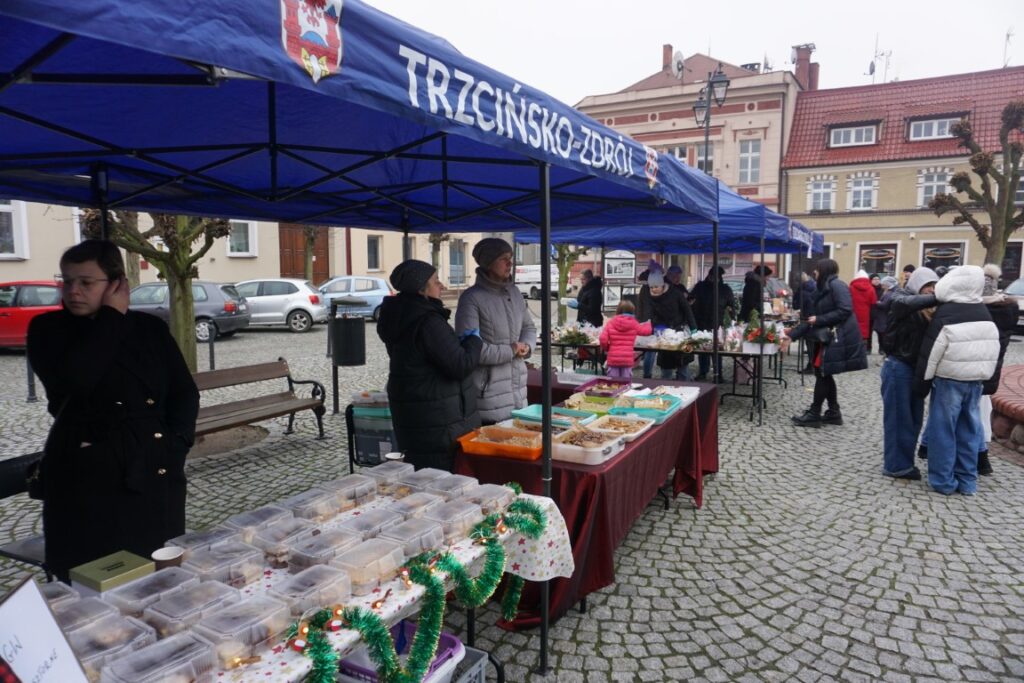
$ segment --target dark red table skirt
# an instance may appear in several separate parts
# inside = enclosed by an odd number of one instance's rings
[[[553,460],[551,494],[565,519],[573,549],[575,572],[570,579],[557,579],[551,582],[550,615],[554,621],[586,595],[614,582],[614,552],[672,471],[673,494],[688,493],[699,508],[702,502],[703,474],[718,472],[717,413],[717,392],[714,385],[637,379],[652,386],[666,384],[698,386],[702,390],[697,400],[633,442],[620,454],[596,467]],[[461,454],[456,458],[455,471],[489,483],[519,482],[527,493],[543,493],[540,461],[524,461],[498,457]],[[501,626],[518,629],[534,627],[540,623],[539,592],[535,584],[528,584],[524,594],[519,619]],[[529,380],[529,402],[540,402],[540,374],[532,370]],[[575,388],[552,382],[553,404],[566,399]]]

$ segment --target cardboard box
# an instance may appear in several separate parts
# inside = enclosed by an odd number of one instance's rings
[[[153,573],[156,567],[152,560],[138,556],[127,551],[120,551],[112,554],[75,567],[70,570],[70,576],[73,586],[85,589],[89,592],[100,593]]]

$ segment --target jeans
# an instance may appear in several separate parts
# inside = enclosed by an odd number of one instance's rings
[[[690,381],[689,365],[688,363],[676,368],[660,368],[661,372],[661,379],[673,379],[673,374],[675,375],[674,379],[681,381]]]
[[[912,472],[914,468],[914,456],[917,439],[923,421],[924,399],[912,390],[915,368],[899,360],[889,357],[884,362],[881,369],[881,394],[883,402],[883,475],[897,477]]]
[[[643,378],[652,378],[653,368],[656,360],[657,352],[655,351],[645,351],[643,359]]]
[[[606,375],[610,378],[628,379],[632,378],[633,367],[625,367],[607,366]]]
[[[700,354],[698,357],[699,376],[706,376],[710,368],[711,364],[712,356],[705,354]],[[720,378],[722,375],[722,356],[719,356],[718,361],[717,374]]]
[[[980,422],[979,407],[982,385],[980,381],[964,382],[937,377],[933,380],[927,428],[929,484],[938,492],[948,495],[958,491],[963,494],[973,495],[977,488],[977,452],[983,436]]]

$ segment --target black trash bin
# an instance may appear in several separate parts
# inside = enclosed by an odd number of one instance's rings
[[[361,317],[336,317],[331,319],[332,354],[334,366],[358,366],[365,365],[366,361],[365,320]]]

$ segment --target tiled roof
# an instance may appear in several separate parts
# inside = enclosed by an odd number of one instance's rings
[[[623,93],[669,87],[705,81],[708,73],[714,72],[720,63],[724,72],[731,79],[757,75],[757,72],[750,71],[734,65],[726,63],[700,53],[696,53],[684,59],[684,70],[682,82],[672,74],[670,68],[666,67],[660,71],[619,91]]]
[[[783,168],[794,168],[891,161],[907,159],[964,156],[955,139],[907,141],[907,119],[968,113],[978,142],[984,149],[997,150],[1001,111],[1009,101],[1024,97],[1024,66],[988,71],[874,85],[799,92],[788,149],[783,164]],[[872,145],[828,148],[828,128],[832,126],[881,120],[877,143]]]

